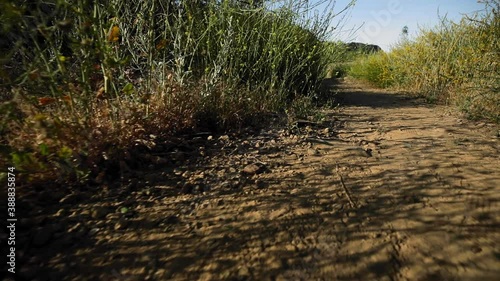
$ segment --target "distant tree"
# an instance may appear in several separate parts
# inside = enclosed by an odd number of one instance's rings
[[[404,26],[402,30],[402,34],[405,36],[409,35],[408,34],[408,26]]]
[[[401,34],[401,38],[402,42],[407,42],[408,40],[409,33],[409,29],[408,26],[405,25],[402,29]]]

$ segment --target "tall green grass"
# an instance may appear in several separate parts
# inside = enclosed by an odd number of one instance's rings
[[[221,130],[258,122],[269,111],[285,111],[295,98],[314,94],[323,76],[325,47],[321,42],[327,37],[334,13],[328,12],[319,17],[304,17],[312,11],[308,1],[279,1],[279,7],[271,10],[260,1],[232,1],[108,0],[104,1],[76,0],[18,1],[2,0],[2,40],[0,44],[2,51],[2,114],[0,129],[2,157],[34,180],[66,180],[70,178],[82,181],[121,161],[130,161],[128,151],[140,144],[153,143],[182,131],[197,129]],[[331,8],[335,1],[328,1]]]
[[[458,23],[453,22],[443,19],[440,25],[432,29],[422,30],[420,36],[413,41],[405,42],[400,44],[387,54],[378,54],[360,59],[351,67],[350,74],[355,77],[367,80],[380,87],[392,86],[424,96],[431,101],[444,102],[457,106],[471,118],[485,118],[493,121],[500,122],[500,67],[498,63],[500,59],[500,1],[486,1],[486,8],[483,12],[472,17],[465,17]]]
[[[352,52],[349,52],[346,44],[340,41],[333,42],[324,42],[326,54],[326,58],[329,63],[325,69],[325,77],[328,78],[340,77],[344,75],[347,71],[347,63],[354,60]]]
[[[358,79],[362,79],[380,87],[389,87],[394,84],[393,73],[393,68],[390,55],[380,52],[375,54],[369,55],[363,55],[358,57],[350,66],[348,71],[351,76]]]

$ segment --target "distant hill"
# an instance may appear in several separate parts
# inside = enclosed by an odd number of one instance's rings
[[[351,42],[346,44],[348,50],[351,51],[356,51],[364,53],[374,53],[382,51],[382,50],[378,45],[361,43],[357,42]]]

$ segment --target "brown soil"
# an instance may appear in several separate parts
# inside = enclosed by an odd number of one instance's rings
[[[338,109],[326,111],[324,122],[298,121],[295,126],[275,126],[259,131],[248,130],[238,135],[212,136],[200,134],[173,145],[159,143],[156,149],[144,155],[141,161],[150,163],[150,169],[127,171],[123,163],[123,181],[69,194],[47,188],[22,197],[18,205],[31,204],[20,224],[18,251],[18,276],[30,280],[330,280],[498,280],[500,271],[500,170],[498,126],[461,120],[445,106],[432,106],[400,94],[374,89],[347,81],[341,84],[337,97],[345,104]]]

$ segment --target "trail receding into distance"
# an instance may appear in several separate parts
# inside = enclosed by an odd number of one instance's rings
[[[300,120],[294,128],[276,126],[239,135],[211,136],[202,135],[170,145],[163,144],[164,151],[151,152],[150,157],[177,159],[174,163],[143,171],[129,171],[128,181],[91,191],[82,191],[44,208],[43,218],[35,213],[32,220],[38,231],[31,239],[24,256],[37,256],[36,260],[25,258],[24,273],[29,280],[31,272],[59,280],[492,280],[500,276],[500,175],[499,140],[491,125],[462,120],[442,106],[432,106],[400,94],[374,89],[347,81],[339,85],[337,98],[345,104],[339,109],[326,111],[326,120],[318,123]]]

